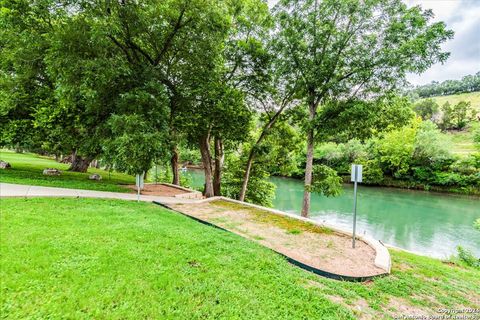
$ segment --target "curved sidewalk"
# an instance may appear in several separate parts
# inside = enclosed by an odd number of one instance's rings
[[[128,200],[137,200],[137,194],[99,191],[76,189],[63,188],[39,186],[4,183],[0,183],[0,198],[7,197],[64,197],[87,198],[102,198]],[[139,200],[149,202],[156,201],[169,204],[172,203],[192,203],[197,202],[193,199],[189,199],[170,197],[154,196],[140,195]]]

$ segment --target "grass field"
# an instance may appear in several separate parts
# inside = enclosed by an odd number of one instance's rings
[[[478,307],[480,300],[480,271],[402,252],[393,251],[393,274],[367,283],[349,283],[326,279],[296,268],[268,249],[235,235],[200,224],[183,216],[151,204],[110,200],[82,199],[37,199],[1,199],[0,241],[0,300],[2,317],[10,319],[276,319],[379,319],[409,314],[436,314],[436,308]]]
[[[446,137],[452,146],[452,150],[455,154],[462,155],[468,155],[476,151],[475,146],[473,142],[473,131],[480,126],[478,121],[471,124],[467,130],[462,131],[458,132],[454,132],[446,133]],[[467,101],[471,102],[472,107],[480,114],[480,92],[473,92],[471,93],[465,93],[454,95],[432,97],[431,99],[435,100],[440,107],[448,101],[451,105],[454,105],[461,101]]]
[[[473,108],[479,112],[480,112],[480,92],[473,92],[469,93],[465,93],[453,95],[443,96],[432,97],[440,106],[447,102],[448,102],[452,105],[456,104],[461,101],[470,101]]]
[[[130,190],[120,185],[123,184],[135,184],[134,177],[115,172],[109,172],[102,170],[93,168],[89,168],[87,173],[79,173],[66,171],[70,165],[59,163],[50,158],[44,157],[29,153],[17,153],[7,150],[0,150],[0,159],[9,162],[13,168],[5,170],[0,170],[0,182],[37,185],[55,187],[97,190],[102,191],[129,192]],[[44,176],[42,171],[46,168],[56,168],[63,171],[60,176]],[[89,180],[88,177],[93,173],[99,173],[102,177],[102,181],[97,181]]]

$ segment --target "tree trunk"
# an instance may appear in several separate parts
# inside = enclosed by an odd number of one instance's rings
[[[288,99],[284,99],[281,107],[274,115],[264,127],[259,137],[256,142],[252,147],[249,154],[244,175],[240,192],[239,197],[239,201],[245,201],[246,194],[249,180],[251,169],[253,165],[253,161],[255,157],[256,148],[263,140],[267,136],[268,132],[278,119],[287,106],[288,104]]]
[[[224,156],[223,141],[221,138],[215,137],[215,167],[213,181],[213,187],[214,195],[217,196],[221,196],[221,178],[224,161]]]
[[[301,214],[304,217],[308,217],[310,208],[310,204],[311,196],[310,188],[312,183],[313,167],[314,140],[314,129],[309,127],[307,134],[307,144],[306,165],[305,169],[304,192],[303,202]],[[315,116],[316,108],[315,104],[312,103],[309,108],[310,114],[310,123],[312,122]]]
[[[199,144],[201,155],[202,161],[204,168],[205,177],[204,196],[208,198],[214,195],[213,189],[212,178],[212,163],[209,144],[210,138],[209,134],[208,134],[200,138]]]
[[[245,201],[245,198],[251,170],[253,163],[255,153],[255,149],[256,145],[254,145],[251,150],[248,158],[244,175],[240,192],[239,196],[239,200],[241,201]]]
[[[78,172],[82,172],[83,173],[87,172],[88,168],[89,165],[92,160],[91,158],[84,158],[75,154],[76,155],[72,158],[72,162],[70,168],[69,167],[68,171]]]
[[[172,150],[172,156],[170,160],[173,177],[172,180],[172,184],[176,185],[180,185],[180,180],[179,176],[178,163],[179,157],[177,149],[175,145]]]

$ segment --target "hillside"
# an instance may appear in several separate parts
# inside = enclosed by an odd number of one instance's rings
[[[479,112],[480,112],[480,91],[476,91],[478,92],[465,93],[453,95],[441,96],[431,97],[431,99],[435,100],[440,106],[447,102],[451,104],[455,104],[461,101],[470,101],[473,107]]]
[[[450,141],[453,148],[453,152],[460,155],[467,155],[472,153],[476,151],[473,141],[473,131],[480,126],[480,125],[477,121],[470,124],[466,130],[462,131],[455,131],[449,132],[445,134],[449,142]],[[427,99],[433,99],[440,106],[448,102],[452,105],[456,104],[461,101],[469,101],[475,110],[480,114],[480,93],[478,90],[477,92],[465,93],[453,95],[441,96],[432,97]]]

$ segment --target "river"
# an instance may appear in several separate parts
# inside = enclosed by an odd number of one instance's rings
[[[480,217],[480,199],[473,197],[389,188],[368,187],[359,185],[358,194],[357,221],[357,232],[368,234],[388,244],[426,255],[441,258],[447,258],[456,253],[456,246],[461,245],[480,257],[480,231],[473,229],[474,220]],[[352,230],[353,187],[346,185],[343,194],[332,199],[312,193],[310,218],[347,230]],[[284,211],[298,214],[300,213],[303,194],[303,183],[299,180],[287,178],[272,177],[271,181],[277,185],[274,208]],[[190,177],[193,186],[198,187],[203,186],[203,171],[190,171],[186,173]]]

